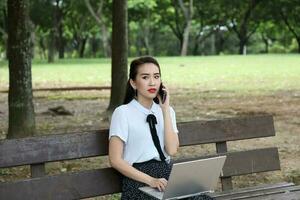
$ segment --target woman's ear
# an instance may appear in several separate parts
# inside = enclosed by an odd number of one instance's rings
[[[130,84],[133,89],[136,89],[136,85],[134,81],[131,79],[130,80]]]

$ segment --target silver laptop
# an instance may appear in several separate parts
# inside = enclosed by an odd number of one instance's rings
[[[222,172],[222,169],[225,162],[226,156],[219,156],[215,157],[197,160],[185,162],[177,163],[173,164],[173,167],[166,187],[164,192],[160,192],[158,189],[149,187],[147,186],[139,188],[142,191],[158,199],[179,199],[194,196],[205,193],[209,193],[213,192],[218,182],[219,177]]]

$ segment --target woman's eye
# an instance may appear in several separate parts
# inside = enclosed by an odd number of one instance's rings
[[[161,77],[159,76],[155,76],[155,79],[159,79]]]
[[[141,78],[146,79],[149,77],[145,76]]]

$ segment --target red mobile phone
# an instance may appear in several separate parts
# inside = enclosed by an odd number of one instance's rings
[[[165,88],[164,87],[162,83],[161,84],[159,90],[159,94],[162,100],[162,105],[164,103],[166,99],[166,95],[167,95],[165,91],[161,89]]]

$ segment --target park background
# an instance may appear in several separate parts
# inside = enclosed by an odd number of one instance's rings
[[[27,53],[31,65],[24,70],[32,72],[32,83],[33,93],[34,131],[24,132],[21,126],[18,134],[11,137],[24,137],[30,135],[59,134],[106,128],[109,126],[109,116],[114,107],[121,103],[113,103],[110,87],[113,81],[122,86],[125,82],[119,81],[112,74],[113,60],[126,58],[126,63],[116,67],[118,74],[123,74],[123,79],[127,79],[128,63],[135,57],[145,55],[154,55],[161,65],[163,82],[170,88],[172,106],[175,108],[178,122],[195,120],[206,120],[253,115],[270,114],[274,116],[275,122],[276,137],[229,143],[229,150],[241,149],[250,149],[253,145],[262,147],[279,146],[282,171],[274,173],[262,173],[255,175],[249,175],[246,179],[234,178],[235,184],[241,186],[284,181],[300,182],[300,138],[299,134],[300,116],[300,43],[299,16],[300,6],[298,1],[290,0],[263,1],[255,0],[240,1],[212,0],[203,1],[181,0],[168,0],[164,1],[150,0],[128,0],[126,5],[127,17],[119,17],[126,25],[126,48],[122,54],[114,56],[112,50],[123,45],[122,30],[117,30],[121,25],[114,29],[121,42],[113,42],[113,10],[112,1],[80,0],[31,0],[27,6],[28,16],[26,20],[29,35]],[[10,20],[7,1],[1,0],[0,9],[0,139],[6,139],[9,135],[9,103],[8,99],[9,81],[9,66],[16,58],[9,58],[8,51],[10,47],[8,40]],[[50,163],[46,165],[48,174],[107,166],[107,158],[98,158]],[[29,175],[29,167],[24,166],[11,169],[0,169],[0,181],[20,179]],[[196,147],[182,147],[177,156],[205,155],[213,153],[214,145],[200,145]],[[21,66],[13,71],[21,70]],[[50,91],[54,87],[58,91]],[[37,91],[42,88],[49,90]],[[117,93],[118,89],[111,89]]]

